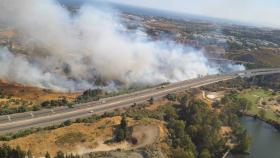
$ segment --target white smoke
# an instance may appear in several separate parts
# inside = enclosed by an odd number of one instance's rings
[[[106,82],[106,85],[117,81],[125,85],[140,84],[156,84],[169,81],[173,82],[197,77],[199,75],[215,74],[219,72],[218,67],[212,66],[207,61],[202,52],[164,41],[160,42],[152,42],[136,36],[132,37],[127,35],[124,30],[124,26],[119,22],[117,13],[108,10],[104,11],[90,6],[85,6],[80,9],[77,15],[73,16],[62,6],[53,0],[0,0],[0,23],[4,23],[15,28],[20,33],[22,42],[33,47],[40,48],[40,51],[30,50],[27,55],[20,55],[17,53],[12,53],[5,49],[0,49],[0,77],[13,82],[60,90],[80,90],[96,87],[96,82],[100,79]],[[231,70],[238,69],[243,69],[243,67],[231,65]]]
[[[19,83],[32,85],[44,88],[47,87],[53,89],[61,89],[61,87],[78,87],[85,88],[89,87],[88,83],[81,83],[83,82],[78,83],[70,80],[67,80],[64,76],[60,76],[53,74],[55,73],[47,72],[43,72],[39,65],[37,65],[27,60],[25,56],[19,56],[21,55],[16,56],[10,52],[9,52],[7,48],[0,48],[0,65],[1,69],[0,73],[1,79],[3,79],[12,82],[19,82]]]

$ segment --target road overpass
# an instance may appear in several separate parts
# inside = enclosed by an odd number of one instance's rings
[[[214,61],[216,63],[220,63],[218,62],[222,63],[226,63],[241,64],[255,64],[257,63],[247,61],[237,60],[233,60],[222,58],[206,58],[210,61]]]
[[[73,120],[79,118],[88,117],[95,113],[101,113],[131,106],[135,104],[146,102],[152,97],[157,98],[163,97],[170,93],[178,92],[193,88],[195,88],[210,84],[233,79],[239,77],[250,77],[254,76],[271,74],[280,73],[280,68],[273,69],[258,69],[242,71],[235,72],[226,74],[216,75],[212,75],[184,81],[174,83],[163,86],[160,86],[128,94],[107,98],[96,101],[83,104],[78,104],[73,106],[73,108],[64,107],[60,107],[52,109],[44,109],[39,111],[35,111],[16,114],[0,116],[0,134],[8,133],[33,127],[44,127],[52,125],[61,123],[67,120]]]

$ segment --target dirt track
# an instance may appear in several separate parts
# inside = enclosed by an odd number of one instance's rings
[[[160,130],[158,126],[154,125],[138,125],[133,127],[132,135],[132,139],[131,143],[125,142],[118,143],[109,145],[105,144],[103,140],[102,140],[98,142],[98,146],[94,149],[90,151],[92,152],[105,151],[110,151],[119,149],[128,150],[135,149],[147,146],[148,145],[150,145],[156,142],[160,137]]]
[[[157,141],[159,139],[160,135],[160,130],[158,126],[152,125],[141,125],[133,127],[132,138],[134,142],[133,143],[132,148],[140,148],[145,146],[150,145]]]

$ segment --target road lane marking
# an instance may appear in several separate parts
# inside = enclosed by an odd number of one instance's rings
[[[89,110],[98,109],[96,110],[107,109],[103,111],[105,111],[109,109],[115,109],[117,108],[129,106],[130,103],[129,102],[133,100],[139,100],[139,101],[136,102],[141,102],[146,100],[140,100],[141,99],[148,99],[145,97],[152,97],[150,96],[159,97],[160,95],[164,95],[169,92],[172,93],[175,91],[180,91],[187,88],[188,89],[202,86],[207,85],[221,81],[233,79],[239,76],[237,73],[236,73],[224,75],[214,76],[216,77],[211,76],[206,79],[200,79],[194,80],[195,83],[191,83],[189,82],[193,82],[193,80],[189,81],[184,81],[170,85],[169,87],[163,88],[165,90],[151,89],[147,90],[147,94],[136,97],[138,93],[136,93],[133,97],[133,93],[127,96],[131,98],[125,98],[125,100],[112,102],[111,103],[103,104],[98,106],[82,109],[78,109],[74,111],[71,111],[63,113],[58,113],[54,115],[50,116],[44,116],[36,118],[15,121],[10,123],[0,124],[0,127],[5,128],[5,126],[7,126],[16,130],[18,129],[22,129],[22,127],[16,127],[18,126],[22,126],[26,125],[32,127],[36,127],[40,125],[40,124],[44,124],[48,123],[46,119],[49,119],[50,117],[54,117],[51,122],[59,122],[66,119],[73,118],[78,118],[80,114],[85,113]],[[251,72],[253,76],[265,74],[278,73],[280,72],[279,70],[272,70],[269,72],[247,71],[247,72]],[[59,118],[59,115],[61,118],[61,115],[66,117],[63,119]],[[112,100],[121,98],[125,96],[121,96],[114,99]],[[31,123],[34,122],[34,125],[28,125],[28,123]],[[126,104],[125,106],[121,105],[117,105],[120,104]],[[92,106],[91,102],[86,104],[91,104]],[[6,131],[3,128],[2,131]],[[47,122],[43,122],[41,121],[46,121]],[[205,84],[200,84],[203,83]]]
[[[183,85],[181,86],[179,85],[175,87],[159,91],[155,93],[143,95],[136,98],[128,98],[128,99],[110,103],[99,105],[101,106],[89,107],[91,108],[80,109],[73,111],[63,113],[59,113],[49,116],[43,116],[41,117],[28,119],[24,120],[20,120],[3,124],[0,124],[0,127],[11,125],[14,125],[26,122],[33,122],[37,120],[39,121],[40,120],[50,117],[58,117],[62,115],[70,115],[74,113],[78,113],[85,112],[96,109],[104,108],[109,107],[114,105],[119,104],[126,102],[132,101],[137,99],[138,100],[140,99],[158,95],[163,93],[173,91],[179,89],[189,88],[192,86],[197,85],[198,87],[200,86],[196,84],[199,84],[204,83],[203,85],[205,85],[221,81],[222,80],[226,80],[234,78],[232,77],[222,77],[224,78],[218,77],[220,78],[209,79],[202,81],[201,81],[187,85]],[[208,82],[206,83],[204,82]]]

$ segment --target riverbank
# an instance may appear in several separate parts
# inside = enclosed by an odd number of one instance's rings
[[[265,119],[266,120],[272,120],[280,122],[280,112],[279,114],[280,106],[280,93],[270,89],[262,88],[251,88],[249,89],[245,89],[239,92],[239,97],[241,98],[245,98],[251,102],[253,104],[247,109],[246,113],[250,114],[251,115],[258,115]]]
[[[245,155],[237,154],[233,155],[232,153],[226,158],[262,158],[266,157],[273,158],[279,158],[280,152],[279,148],[280,144],[280,132],[276,130],[276,129],[266,122],[259,119],[255,119],[254,117],[248,116],[244,116],[240,118],[241,123],[246,129],[250,135],[252,139],[252,144],[249,155]]]
[[[280,132],[280,122],[270,119],[266,119],[261,117],[260,116],[246,113],[242,114],[249,117],[252,117],[259,120],[264,122],[272,126],[277,130]]]

